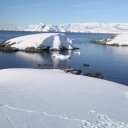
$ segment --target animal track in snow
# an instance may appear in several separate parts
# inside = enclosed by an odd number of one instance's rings
[[[82,119],[84,120],[77,118],[70,118],[69,116],[65,115],[65,116],[54,114],[50,114],[46,112],[42,112],[34,110],[27,109],[25,108],[21,108],[16,106],[0,104],[0,108],[1,107],[11,110],[15,111],[19,111],[23,112],[32,113],[41,114],[45,116],[59,118],[57,119],[61,119],[69,121],[73,121],[77,122],[81,124],[80,127],[81,128],[93,128],[97,127],[104,128],[128,128],[128,123],[116,121],[109,118],[109,116],[98,113],[93,110],[91,110],[89,111],[89,115],[93,116],[91,117],[96,117],[96,120],[92,122],[93,121],[89,121]]]

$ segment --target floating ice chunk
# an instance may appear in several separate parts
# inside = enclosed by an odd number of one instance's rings
[[[81,55],[81,52],[79,51],[74,51],[74,55],[75,54],[79,56]]]
[[[52,55],[52,59],[54,59],[65,60],[70,59],[71,55],[66,55],[55,53]]]

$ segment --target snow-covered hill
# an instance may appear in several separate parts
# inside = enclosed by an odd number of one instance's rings
[[[21,27],[9,28],[10,27],[6,28],[1,28],[1,30],[8,30],[25,31],[34,31],[51,32],[73,32],[90,33],[117,33],[128,32],[128,23],[75,23],[59,25],[47,24],[39,23],[41,24],[35,24],[29,25],[25,27]]]
[[[128,128],[128,87],[122,85],[107,81],[89,77],[83,76],[79,76],[71,74],[67,74],[60,70],[50,70],[44,69],[46,70],[36,69],[5,69],[0,71],[0,77],[3,79],[0,79],[0,128]]]

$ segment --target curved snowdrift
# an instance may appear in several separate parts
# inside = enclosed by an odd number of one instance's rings
[[[31,48],[32,47],[36,48],[43,47],[49,47],[51,49],[55,50],[59,50],[64,48],[69,49],[73,49],[72,40],[67,37],[66,35],[58,33],[44,33],[40,34],[35,34],[24,36],[18,37],[8,40],[5,42],[6,46],[8,46],[16,48],[23,50],[27,48]]]
[[[24,128],[29,127],[36,127],[40,128],[44,127],[51,128],[90,128],[94,127],[115,128],[128,128],[128,120],[128,87],[122,85],[107,81],[83,76],[78,76],[71,74],[67,74],[60,70],[54,70],[22,69],[6,69],[0,71],[0,77],[3,79],[0,79],[0,127],[20,127]]]
[[[106,42],[106,44],[111,45],[115,45],[124,46],[128,46],[128,33],[125,33],[121,34],[115,37],[115,38],[108,42]]]

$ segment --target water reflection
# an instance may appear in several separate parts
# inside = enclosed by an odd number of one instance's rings
[[[52,52],[51,59],[52,57],[53,65],[55,66],[60,65],[64,65],[64,62],[66,62],[70,60],[71,58],[72,52],[70,49],[69,51],[61,52],[60,51]]]
[[[118,56],[119,55],[123,57],[126,56],[124,57],[128,57],[128,47],[118,46],[119,47],[105,46],[109,49],[107,50],[111,50],[109,51],[117,55]]]
[[[17,52],[16,55],[17,57],[24,60],[28,61],[34,64],[35,65],[39,65],[39,64],[47,66],[49,65],[49,69],[51,64],[53,67],[59,67],[61,64],[61,66],[66,64],[71,58],[72,54],[72,50],[67,50],[69,51],[62,51],[64,52],[56,51],[47,52],[39,53],[33,53]]]
[[[27,61],[35,62],[40,63],[47,63],[47,59],[48,61],[48,63],[51,59],[51,58],[50,54],[46,52],[40,53],[29,53],[21,52],[17,52],[16,55],[21,58]]]

